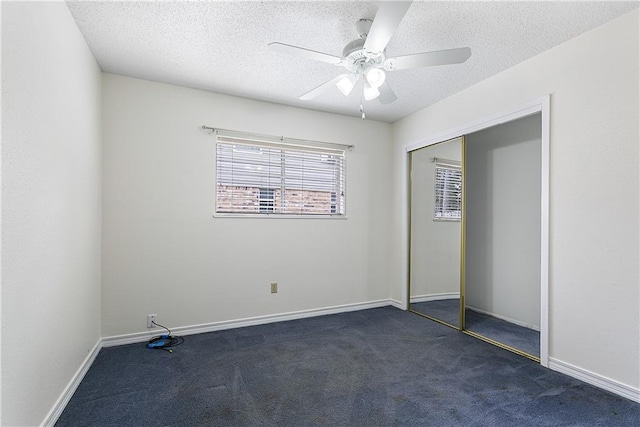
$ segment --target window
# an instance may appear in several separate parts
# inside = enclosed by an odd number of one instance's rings
[[[460,166],[452,164],[440,163],[436,163],[435,192],[435,201],[434,220],[461,220],[462,191],[462,174]]]
[[[217,171],[216,194],[216,213],[223,214],[291,215],[304,216],[345,216],[345,149],[328,148],[308,142],[304,145],[294,145],[282,142],[273,137],[260,137],[228,131],[217,131],[216,162]]]

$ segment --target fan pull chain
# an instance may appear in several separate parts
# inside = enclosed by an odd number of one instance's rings
[[[361,88],[361,92],[360,109],[362,120],[365,120],[366,116],[365,117],[364,106],[364,100],[363,102],[364,94],[364,80],[363,80]]]

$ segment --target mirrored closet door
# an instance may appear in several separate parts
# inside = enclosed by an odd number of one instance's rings
[[[540,357],[540,284],[541,248],[541,115],[537,114],[466,135],[465,191],[465,329],[471,333],[535,360]]]
[[[410,228],[409,307],[411,311],[455,328],[461,328],[460,292],[462,171],[463,137],[418,149],[410,153]]]
[[[409,240],[409,308],[412,312],[463,331],[467,334],[540,362],[541,264],[541,173],[542,139],[541,114],[538,113],[409,152],[410,179]]]

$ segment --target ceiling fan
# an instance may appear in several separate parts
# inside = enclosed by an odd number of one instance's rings
[[[400,23],[412,2],[408,1],[396,1],[394,2],[382,2],[373,21],[361,18],[355,25],[360,38],[347,43],[340,57],[274,41],[268,45],[270,50],[328,63],[345,68],[346,72],[300,96],[300,100],[311,100],[335,85],[344,96],[349,95],[358,81],[362,80],[362,95],[365,100],[377,99],[382,104],[390,104],[398,98],[385,81],[386,75],[385,71],[391,71],[419,67],[463,63],[472,55],[469,47],[427,52],[386,58],[385,49],[391,37]],[[360,107],[364,119],[362,103]]]

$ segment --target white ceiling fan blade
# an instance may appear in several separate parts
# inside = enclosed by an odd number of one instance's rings
[[[340,65],[341,59],[340,57],[335,56],[299,47],[276,42],[273,42],[268,44],[269,49],[273,51],[292,55],[309,59],[328,63],[336,65]]]
[[[471,56],[471,49],[467,47],[453,49],[436,51],[420,53],[386,59],[384,63],[384,68],[389,71],[394,70],[404,69],[428,66],[433,66],[463,63]]]
[[[375,54],[381,53],[386,47],[389,41],[406,13],[412,2],[410,1],[396,1],[392,2],[382,2],[377,12],[368,34],[363,48],[368,52]]]
[[[377,99],[381,104],[386,105],[394,102],[397,98],[397,97],[388,84],[385,81],[378,89],[380,93]]]
[[[346,74],[342,74],[324,83],[299,97],[300,100],[311,100],[332,87],[335,87],[336,83],[343,78]]]

